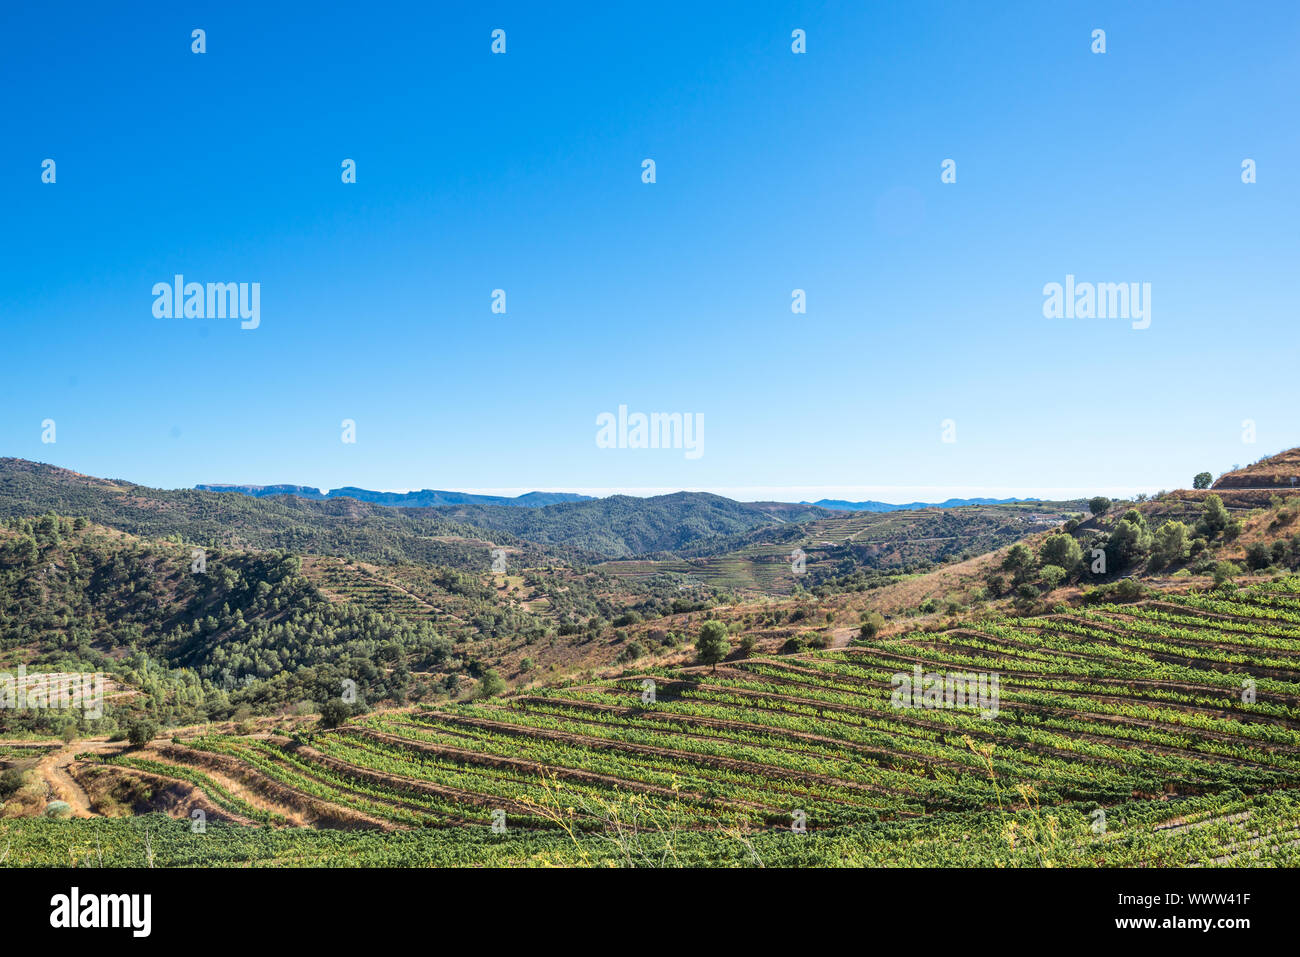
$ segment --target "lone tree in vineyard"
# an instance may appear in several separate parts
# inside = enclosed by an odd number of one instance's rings
[[[711,620],[705,622],[702,628],[696,645],[698,660],[702,663],[712,665],[712,670],[716,673],[716,664],[725,658],[731,649],[727,629],[721,621]]]
[[[351,716],[352,710],[342,699],[331,698],[322,705],[320,712],[320,723],[323,728],[335,728],[340,726]]]

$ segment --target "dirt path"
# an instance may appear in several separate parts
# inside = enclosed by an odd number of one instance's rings
[[[69,804],[75,817],[91,817],[90,800],[86,793],[66,771],[69,761],[63,763],[50,765],[45,774],[45,780],[55,795]]]
[[[68,766],[73,763],[77,754],[89,751],[98,753],[108,750],[117,750],[121,746],[105,741],[78,741],[64,746],[42,758],[36,768],[56,799],[65,801],[72,808],[72,816],[85,818],[96,816],[91,810],[90,797],[68,772]]]
[[[835,628],[831,634],[831,641],[829,647],[833,649],[839,649],[847,647],[858,630],[850,627]]]

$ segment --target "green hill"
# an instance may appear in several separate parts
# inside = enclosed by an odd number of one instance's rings
[[[581,502],[557,504],[538,509],[525,509],[497,506],[458,506],[436,510],[445,518],[496,531],[504,531],[541,545],[570,547],[598,554],[605,558],[621,558],[658,553],[676,553],[688,547],[697,549],[742,533],[782,523],[806,521],[831,514],[814,506],[789,506],[776,503],[742,503],[708,493],[679,492],[674,494],[643,498],[622,495]]]
[[[31,517],[50,512],[79,517],[140,536],[155,538],[179,536],[185,542],[257,549],[278,549],[300,554],[344,555],[374,561],[412,561],[478,570],[490,568],[492,545],[509,545],[522,551],[530,563],[561,559],[503,532],[488,533],[428,509],[397,509],[347,498],[316,501],[289,496],[263,498],[196,490],[160,490],[122,481],[97,478],[48,465],[10,458],[0,459],[0,518]]]

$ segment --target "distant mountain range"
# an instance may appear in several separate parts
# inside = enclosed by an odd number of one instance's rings
[[[931,503],[915,502],[904,504],[893,504],[875,501],[852,502],[841,500],[822,499],[814,503],[804,503],[831,510],[846,511],[886,512],[934,508],[941,508],[945,509],[975,505],[992,505],[1042,501],[1036,498],[1007,498],[1003,499],[983,498],[951,498],[941,503]]]
[[[257,549],[279,549],[307,555],[344,555],[363,561],[414,562],[481,570],[488,567],[490,546],[506,547],[517,551],[511,567],[569,562],[581,563],[697,548],[766,526],[786,526],[832,515],[813,506],[778,503],[741,503],[707,493],[681,493],[643,498],[618,495],[529,508],[510,504],[404,505],[401,493],[371,493],[391,497],[391,505],[361,500],[341,488],[328,495],[307,487],[305,496],[284,491],[297,487],[209,486],[195,489],[165,490],[85,475],[53,466],[12,458],[0,458],[0,519],[49,513],[77,516],[142,537],[182,536],[183,541]]]
[[[442,490],[424,490],[401,493],[376,491],[354,487],[343,487],[324,492],[312,487],[285,484],[271,485],[202,484],[194,486],[197,491],[234,492],[259,498],[280,495],[291,495],[312,500],[348,498],[379,505],[399,507],[440,507],[478,505],[537,508],[563,503],[594,501],[592,496],[563,492],[531,492],[515,497],[492,496]],[[797,505],[839,511],[890,512],[930,508],[952,508],[975,505],[991,505],[1042,501],[1036,498],[952,498],[940,503],[915,502],[904,504],[894,504],[876,501],[855,502],[825,499],[812,503],[804,501]],[[750,503],[767,506],[770,510],[778,503]]]
[[[989,550],[1025,533],[1022,522],[977,507],[964,511],[955,507],[990,500],[949,500],[947,509],[924,511],[913,505],[915,521],[893,522],[892,514],[908,507],[880,503],[830,503],[834,508],[804,503],[740,502],[709,493],[683,492],[643,498],[624,495],[592,498],[570,493],[536,493],[510,498],[430,490],[400,494],[342,487],[328,492],[301,486],[206,485],[195,489],[161,490],[18,459],[0,458],[0,519],[53,513],[81,517],[135,535],[258,550],[278,549],[300,555],[345,556],[364,561],[421,563],[472,571],[487,568],[492,546],[513,549],[512,567],[596,563],[603,560],[663,556],[705,558],[759,545],[835,541],[840,526],[816,524],[857,512],[871,525],[871,505],[889,512],[866,539],[855,539],[850,547],[866,551],[843,556],[858,564],[895,539],[918,537]]]
[[[380,505],[402,507],[437,507],[467,505],[493,505],[513,507],[537,508],[555,504],[590,500],[591,497],[573,493],[530,492],[516,497],[491,496],[441,490],[425,490],[401,493],[376,491],[353,487],[344,487],[323,492],[316,488],[293,485],[267,485],[202,484],[194,486],[197,491],[234,492],[259,498],[278,495],[290,495],[313,500],[348,498]]]

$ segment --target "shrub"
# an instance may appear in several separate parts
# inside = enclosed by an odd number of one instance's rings
[[[128,723],[126,728],[127,738],[132,747],[142,747],[152,741],[159,731],[159,727],[157,723],[149,719],[137,719]]]
[[[1257,542],[1250,545],[1246,550],[1246,565],[1253,570],[1258,570],[1268,567],[1272,562],[1272,553],[1268,546],[1261,542]]]
[[[476,693],[478,697],[485,698],[495,696],[505,691],[507,687],[506,683],[494,669],[486,669],[483,674]]]
[[[1084,593],[1083,599],[1086,604],[1117,602],[1122,603],[1133,602],[1145,596],[1147,590],[1137,580],[1129,578],[1117,582],[1101,585]]]
[[[15,768],[9,768],[0,773],[0,801],[4,801],[24,785],[24,773]]]
[[[638,641],[634,640],[627,645],[620,654],[616,660],[620,663],[629,663],[647,655],[647,649]]]
[[[1058,587],[1067,576],[1066,568],[1053,564],[1049,564],[1042,567],[1040,573],[1044,583],[1049,591]]]
[[[1146,593],[1147,589],[1137,580],[1128,578],[1114,584],[1115,600],[1122,602],[1132,602],[1141,599]]]
[[[877,611],[864,614],[860,630],[860,636],[865,639],[874,639],[884,627],[885,623],[883,616]]]
[[[333,698],[326,701],[321,708],[320,724],[326,728],[334,728],[338,727],[351,716],[351,709],[348,704],[337,698]]]
[[[1228,561],[1220,561],[1213,567],[1213,576],[1215,586],[1222,586],[1226,584],[1234,577],[1240,573],[1241,569],[1233,563]]]

